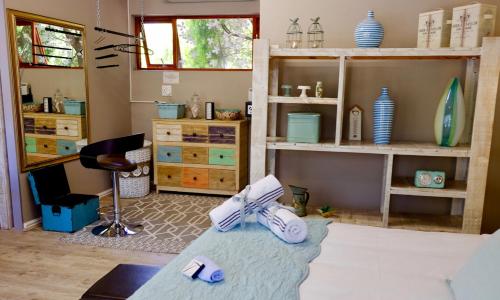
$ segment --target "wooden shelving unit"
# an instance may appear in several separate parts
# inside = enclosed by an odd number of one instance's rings
[[[380,211],[360,213],[343,212],[340,219],[347,220],[351,223],[397,227],[402,228],[444,231],[460,231],[470,233],[479,233],[481,226],[485,189],[500,68],[500,37],[484,38],[482,48],[436,49],[394,48],[341,48],[295,49],[271,48],[268,40],[254,40],[252,137],[251,149],[250,182],[254,182],[269,173],[275,173],[275,165],[276,151],[302,151],[335,152],[382,155],[384,159],[383,182]],[[342,136],[347,66],[351,60],[375,60],[389,59],[393,60],[446,59],[457,59],[466,61],[464,93],[468,112],[475,112],[467,116],[471,126],[465,130],[467,144],[451,148],[439,147],[433,143],[399,142],[384,146],[363,142],[355,142],[343,141]],[[339,65],[337,98],[307,98],[278,96],[280,61],[289,59],[318,59],[337,60]],[[277,136],[277,126],[278,106],[288,104],[332,105],[336,112],[336,119],[334,140],[312,144],[287,142],[286,138]],[[456,157],[455,178],[449,178],[445,189],[421,189],[415,187],[410,179],[392,177],[394,158],[398,156]],[[451,198],[452,204],[449,216],[400,216],[389,213],[391,195],[402,195]]]

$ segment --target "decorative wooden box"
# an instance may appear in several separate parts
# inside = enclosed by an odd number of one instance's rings
[[[76,154],[77,152],[76,142],[82,139],[86,138],[86,120],[84,115],[57,114],[55,113],[24,113],[23,116],[25,135],[24,139],[28,162],[34,162],[58,156]]]
[[[245,187],[248,181],[248,121],[235,121],[203,120],[182,119],[153,119],[153,146],[155,183],[157,191],[171,191],[231,195],[235,194]]]
[[[487,4],[476,3],[469,5],[454,8],[453,11],[452,25],[450,47],[481,47],[483,37],[492,36],[494,35],[496,12],[496,6]]]
[[[287,140],[288,142],[309,143],[319,143],[320,123],[320,113],[304,113],[300,112],[298,113],[288,113],[288,121]]]
[[[450,25],[447,20],[451,20],[451,12],[442,9],[440,10],[426,12],[419,14],[418,36],[417,47],[420,48],[433,48],[448,47],[450,42],[451,23]]]

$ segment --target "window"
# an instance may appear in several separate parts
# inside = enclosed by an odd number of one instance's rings
[[[204,16],[190,17],[167,17],[151,16],[144,18],[144,31],[145,39],[140,41],[140,46],[145,49],[138,48],[137,63],[138,69],[179,69],[252,70],[252,40],[258,37],[258,16],[224,16],[208,17]],[[141,18],[136,16],[136,36],[141,33]]]
[[[21,67],[52,67],[81,68],[83,65],[83,46],[80,31],[74,30],[52,25],[21,20],[16,20],[16,43]]]

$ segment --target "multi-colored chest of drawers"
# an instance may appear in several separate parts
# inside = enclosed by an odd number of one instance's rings
[[[77,153],[76,141],[86,138],[86,121],[85,116],[64,114],[48,113],[23,113],[24,130],[25,134],[24,139],[28,163],[45,160],[49,158],[75,154]]]
[[[157,190],[229,195],[237,193],[246,186],[248,179],[248,121],[235,121],[200,120],[182,119],[153,119],[153,145],[155,182]]]

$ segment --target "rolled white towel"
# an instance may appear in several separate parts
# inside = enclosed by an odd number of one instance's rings
[[[257,214],[257,221],[261,224],[268,228],[281,239],[288,243],[300,243],[304,241],[308,233],[307,225],[304,220],[299,217],[289,210],[278,205],[272,205],[267,208],[260,210]]]
[[[245,215],[249,215],[253,213],[253,211],[260,207],[266,207],[284,194],[284,190],[280,182],[273,175],[269,175],[251,185],[241,192],[227,200],[223,203],[210,211],[209,215],[214,226],[220,231],[227,231],[233,228],[241,222],[240,212],[242,208],[243,199],[246,197],[247,202],[244,207]]]

